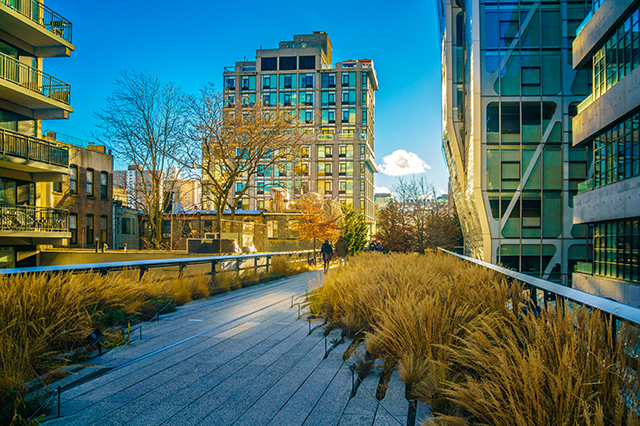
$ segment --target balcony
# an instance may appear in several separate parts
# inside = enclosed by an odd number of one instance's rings
[[[581,194],[590,191],[594,189],[594,183],[593,179],[589,179],[587,180],[579,183],[577,187],[577,194]]]
[[[27,65],[9,56],[0,53],[0,98],[8,101],[20,107],[32,109],[32,118],[37,119],[60,118],[68,118],[68,113],[74,111],[70,104],[70,85],[38,69]],[[23,111],[13,111],[25,115]]]
[[[576,264],[574,267],[574,272],[592,275],[593,273],[593,264],[590,262],[576,262]]]
[[[69,151],[67,147],[53,143],[49,141],[28,136],[18,133],[0,128],[0,167],[32,173],[54,173],[60,176],[50,176],[45,180],[60,181],[63,175],[68,173],[69,155]],[[36,181],[41,181],[45,179],[36,179]]]
[[[0,0],[0,28],[9,35],[28,45],[24,49],[38,57],[51,57],[70,56],[71,51],[75,50],[72,40],[72,23],[37,0]]]
[[[353,140],[354,138],[354,133],[348,132],[343,132],[339,133],[339,139],[342,140]]]
[[[52,238],[59,239],[72,237],[69,231],[69,214],[67,210],[49,208],[32,206],[0,205],[0,238],[26,238],[43,239]],[[43,241],[37,241],[34,243],[47,243]]]
[[[317,136],[318,140],[333,140],[333,134],[320,134]]]

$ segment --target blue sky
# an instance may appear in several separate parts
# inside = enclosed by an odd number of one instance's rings
[[[104,106],[104,100],[113,90],[113,82],[120,70],[147,71],[163,79],[175,82],[185,90],[194,93],[206,82],[211,81],[221,86],[223,68],[246,58],[253,60],[257,48],[276,48],[279,41],[292,39],[293,35],[310,33],[315,30],[325,30],[332,40],[334,62],[350,59],[369,58],[374,60],[380,88],[376,95],[375,155],[377,164],[383,165],[385,156],[392,162],[386,169],[391,174],[398,164],[418,166],[426,162],[424,176],[438,189],[446,192],[448,179],[441,148],[441,81],[440,50],[435,17],[436,9],[432,1],[408,1],[397,3],[383,1],[349,2],[329,0],[307,3],[278,1],[270,2],[247,0],[240,2],[158,0],[154,2],[129,1],[116,7],[113,2],[97,1],[92,2],[49,0],[45,4],[73,23],[73,42],[76,47],[70,58],[48,58],[44,60],[44,71],[71,84],[71,101],[75,111],[69,120],[51,120],[43,123],[43,128],[90,140],[96,122],[92,112]],[[375,186],[392,188],[397,178],[379,172],[375,178]]]

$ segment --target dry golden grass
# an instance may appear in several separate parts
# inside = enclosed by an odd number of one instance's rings
[[[528,302],[519,282],[509,282],[497,273],[447,255],[364,254],[353,258],[348,267],[332,271],[311,300],[312,311],[324,315],[330,322],[330,327],[341,328],[352,336],[364,331],[369,352],[390,362],[399,362],[400,373],[407,386],[409,396],[430,403],[440,415],[436,422],[440,424],[548,425],[622,425],[637,420],[637,411],[622,410],[624,400],[633,408],[639,404],[637,374],[621,367],[622,348],[638,348],[638,329],[623,330],[618,339],[620,345],[615,349],[604,321],[596,314],[589,315],[585,309],[575,313],[549,312],[537,317],[525,314],[522,309]]]

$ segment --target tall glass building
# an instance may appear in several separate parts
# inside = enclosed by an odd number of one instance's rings
[[[578,105],[591,90],[590,72],[573,69],[572,46],[576,31],[592,7],[591,0],[437,0],[442,51],[443,99],[443,148],[449,171],[452,190],[458,210],[465,239],[465,250],[468,255],[539,277],[568,284],[575,264],[585,257],[587,228],[584,224],[573,225],[573,199],[579,182],[585,179],[588,162],[588,147],[572,147],[572,117],[576,115]]]

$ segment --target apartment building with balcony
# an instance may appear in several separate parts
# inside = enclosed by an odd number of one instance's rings
[[[35,0],[0,0],[0,210],[0,267],[25,266],[35,265],[39,245],[60,245],[63,240],[70,237],[67,210],[53,208],[52,188],[54,182],[61,182],[69,172],[69,147],[42,138],[41,120],[54,119],[66,119],[73,110],[70,104],[70,85],[43,71],[43,57],[68,57],[75,48],[71,40],[72,24],[59,14]]]
[[[573,146],[588,150],[588,179],[578,185],[578,193],[574,199],[574,223],[589,227],[590,244],[583,260],[577,266],[572,280],[576,288],[632,305],[640,308],[640,56],[640,1],[622,0],[594,0],[593,12],[583,21],[573,45],[573,68],[591,73],[593,80],[593,90],[577,108],[577,114],[573,119]]]
[[[266,106],[278,104],[291,109],[308,128],[299,157],[259,172],[254,178],[249,195],[240,202],[238,207],[244,210],[260,210],[271,211],[285,200],[294,199],[303,193],[314,192],[352,206],[357,211],[362,212],[369,223],[374,223],[374,175],[377,171],[374,161],[374,126],[375,92],[379,87],[372,59],[362,59],[332,63],[332,45],[328,35],[323,31],[317,31],[312,34],[295,35],[292,41],[281,41],[278,48],[256,50],[256,61],[237,62],[234,67],[226,67],[223,76],[223,89],[227,108],[238,108],[259,101]]]
[[[572,43],[578,27],[592,7],[591,0],[524,1],[512,2],[493,0],[436,0],[442,51],[443,107],[443,147],[450,178],[451,190],[462,228],[466,254],[490,263],[500,263],[517,271],[569,285],[574,265],[583,259],[587,244],[587,226],[573,223],[573,197],[577,191],[577,184],[585,179],[588,160],[588,149],[572,145],[572,116],[590,89],[588,71],[572,69]]]

